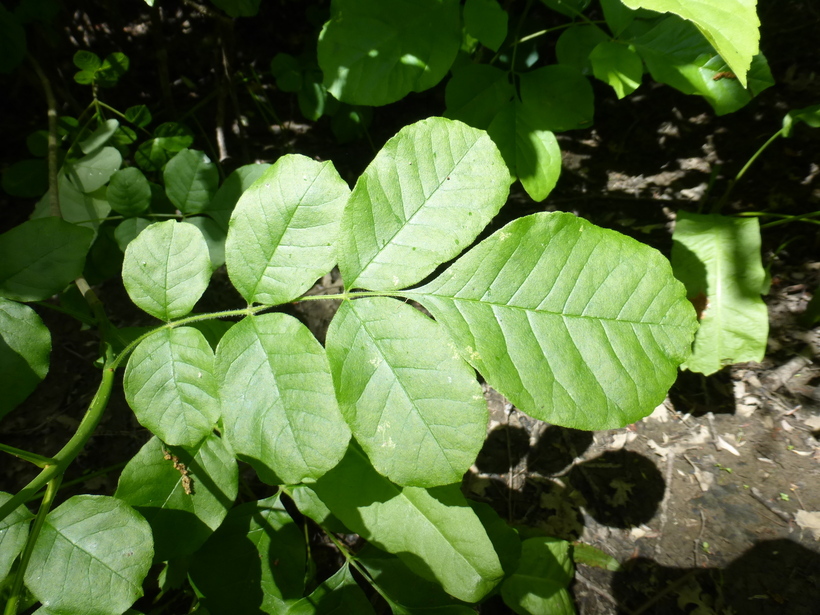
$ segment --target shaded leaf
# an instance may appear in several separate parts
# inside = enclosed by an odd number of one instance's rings
[[[151,199],[151,191],[149,182],[137,167],[129,167],[118,171],[112,175],[106,195],[110,205],[113,210],[125,216],[135,216],[143,212],[149,207]]]
[[[173,329],[162,329],[140,342],[129,358],[124,377],[124,387],[126,398],[140,423],[169,445],[194,446],[213,431],[220,412],[217,387],[214,375],[214,356],[210,346],[201,332],[191,327],[180,327]]]
[[[153,224],[140,233],[127,247],[123,264],[123,280],[131,300],[141,309],[162,320],[167,320],[184,316],[189,313],[206,288],[211,277],[211,266],[207,244],[200,231],[191,225],[170,220]]]
[[[218,436],[211,435],[194,447],[167,447],[156,436],[149,440],[127,464],[120,477],[115,496],[136,509],[150,524],[154,540],[154,561],[164,561],[189,555],[195,552],[221,524],[235,500],[238,492],[238,467],[232,453]]]
[[[128,245],[140,232],[152,224],[151,221],[145,218],[128,218],[120,223],[115,230],[114,235],[116,241],[122,252],[125,252]]]
[[[697,320],[680,284],[674,278],[668,262],[654,249],[565,213],[543,213],[517,219],[479,244],[428,285],[401,294],[422,303],[447,330],[461,355],[483,375],[485,379],[524,412],[554,424],[584,429],[599,429],[626,425],[650,413],[659,404],[676,377],[678,364],[687,358]]]
[[[84,154],[90,154],[107,143],[118,129],[120,123],[115,119],[110,119],[103,122],[89,135],[79,143],[79,145]]]
[[[294,603],[287,611],[287,615],[330,615],[344,613],[354,613],[358,615],[376,615],[368,599],[351,574],[347,561],[341,569],[315,589],[310,595]]]
[[[428,275],[441,263],[454,257],[470,244],[503,205],[508,194],[509,174],[497,148],[485,133],[458,122],[441,118],[430,118],[406,127],[388,141],[356,183],[342,217],[338,255],[340,269],[347,288],[365,288],[373,290],[396,290],[418,282]]]
[[[0,399],[0,419],[12,410],[32,392],[48,373],[51,348],[51,337],[48,329],[37,314],[30,307],[0,297],[0,390],[4,391]]]
[[[343,302],[328,330],[326,345],[340,406],[356,440],[364,449],[377,471],[399,484],[428,487],[459,482],[476,458],[486,436],[487,414],[486,402],[472,368],[448,347],[452,343],[439,325],[410,306],[390,298],[364,298]]]
[[[25,505],[21,505],[0,521],[0,585],[6,579],[16,558],[22,551],[28,538],[30,521],[34,518],[32,514]],[[12,495],[5,492],[0,492],[0,505],[11,499]]]
[[[575,615],[575,609],[567,588],[574,575],[574,569],[569,551],[570,545],[565,541],[552,538],[538,537],[523,540],[521,559],[517,571],[501,584],[501,594],[506,604],[520,615]]]
[[[281,313],[273,313],[260,316],[248,317],[231,328],[220,341],[216,353],[216,370],[219,383],[225,436],[239,458],[250,463],[265,482],[294,484],[321,476],[341,459],[350,437],[350,432],[337,405],[329,366],[324,350],[305,326],[294,318]]]
[[[35,198],[43,194],[48,188],[48,169],[46,160],[32,159],[18,161],[5,168],[2,174],[2,188],[8,195],[25,198]]]
[[[506,38],[508,23],[508,16],[506,12],[499,4],[497,0],[467,0],[464,6],[463,13],[465,27],[468,33],[488,48],[497,51]]]
[[[241,196],[270,166],[269,164],[251,164],[240,167],[230,174],[217,191],[213,198],[202,212],[210,217],[227,233],[229,221],[235,206]]]
[[[335,246],[341,212],[351,191],[330,162],[319,163],[301,155],[285,155],[263,173],[256,182],[242,194],[232,216],[225,247],[225,254],[228,272],[234,286],[249,303],[280,304],[297,298],[312,286],[317,279],[332,269],[336,261]]]

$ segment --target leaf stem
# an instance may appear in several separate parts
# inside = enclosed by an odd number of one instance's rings
[[[50,81],[35,58],[29,54],[29,59],[32,64],[37,75],[41,82],[46,97],[48,109],[48,144],[47,155],[50,215],[61,217],[58,188],[58,173],[57,104]]]
[[[54,464],[55,460],[52,458],[47,457],[21,449],[0,443],[0,451],[8,453],[26,461],[28,461],[41,468]]]
[[[20,559],[20,563],[15,575],[9,598],[5,605],[4,615],[17,615],[20,596],[22,590],[24,578],[35,544],[50,509],[58,492],[62,478],[62,474],[58,474],[48,481],[45,494],[30,532]]]

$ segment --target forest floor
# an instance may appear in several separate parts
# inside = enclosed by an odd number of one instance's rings
[[[820,331],[802,326],[798,320],[820,283],[820,242],[816,226],[797,223],[764,229],[762,256],[773,283],[764,299],[769,309],[769,343],[764,361],[731,366],[709,377],[683,371],[666,399],[649,417],[621,429],[590,433],[558,428],[525,416],[492,389],[485,389],[490,412],[487,443],[464,481],[464,491],[474,498],[489,503],[512,524],[534,527],[597,547],[622,564],[618,571],[580,565],[571,589],[580,615],[697,613],[701,615],[760,614],[816,615],[820,610]],[[744,163],[779,128],[785,112],[820,102],[820,16],[811,2],[790,1],[790,12],[761,1],[762,45],[778,83],[736,114],[717,118],[705,102],[650,83],[622,102],[596,85],[596,128],[559,135],[565,166],[557,188],[545,203],[534,203],[516,188],[491,231],[513,218],[542,210],[567,210],[652,245],[668,255],[676,211],[698,211],[712,194],[720,194]],[[43,385],[0,425],[2,442],[46,454],[59,449],[74,431],[96,385],[97,340],[60,314],[41,313],[54,338],[52,368]],[[802,127],[792,139],[775,141],[736,188],[725,213],[749,210],[798,214],[820,209],[820,131]],[[119,388],[94,438],[67,475],[68,491],[113,494],[120,467],[149,437],[126,406]],[[306,123],[290,100],[279,109],[285,130],[247,134],[250,158],[269,162],[291,150],[334,162],[345,179],[354,180],[373,155],[367,143],[339,146],[325,123]],[[378,113],[370,136],[377,148],[401,126],[442,111],[440,99],[415,95]],[[121,327],[139,324],[143,318],[127,299],[120,281],[110,281],[97,290]],[[322,339],[335,307],[329,302],[306,302],[290,308]],[[25,483],[36,469],[4,461],[0,468],[0,489],[13,492]],[[214,275],[218,283],[197,309],[236,304],[222,269]],[[330,293],[339,285],[333,273],[319,282],[313,292]],[[199,59],[175,68],[182,75],[196,75]],[[483,606],[482,613],[508,613],[498,600]],[[8,129],[20,134],[28,125]]]

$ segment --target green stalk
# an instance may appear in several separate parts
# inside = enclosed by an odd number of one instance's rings
[[[60,483],[63,475],[58,474],[48,482],[45,494],[30,532],[20,560],[20,564],[16,572],[10,595],[5,607],[4,615],[17,615],[20,596],[22,591],[25,573],[29,563],[35,544],[50,509],[58,492]]]
[[[20,491],[0,507],[0,521],[21,505],[25,504],[34,495],[48,483],[62,475],[83,448],[95,430],[104,412],[108,402],[114,380],[115,369],[108,362],[103,370],[101,382],[76,432],[68,442],[53,458],[54,464],[46,467]]]
[[[730,181],[724,194],[712,209],[711,214],[717,214],[727,201],[735,186],[745,174],[751,166],[764,151],[778,138],[784,135],[784,129],[781,128],[768,139],[749,159],[737,174],[734,179]]]

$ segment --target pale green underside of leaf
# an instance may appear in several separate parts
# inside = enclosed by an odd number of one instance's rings
[[[203,152],[196,150],[182,149],[165,166],[163,173],[168,199],[182,212],[189,215],[201,213],[208,205],[216,192],[219,181],[219,176],[217,168]]]
[[[413,91],[420,92],[437,84],[446,74],[455,59],[462,38],[458,0],[335,0],[331,6],[331,18],[325,25],[320,35],[318,45],[318,62],[324,74],[324,85],[337,100],[353,104],[377,106],[395,102]]]
[[[141,232],[127,247],[123,264],[123,281],[131,300],[144,311],[162,320],[182,317],[189,313],[207,287],[211,274],[211,265],[207,243],[199,230],[191,225],[171,220],[153,224]]]
[[[340,412],[333,388],[332,378],[325,351],[308,330],[294,318],[281,313],[248,317],[228,330],[218,345],[216,353],[216,369],[220,393],[225,436],[239,458],[252,464],[263,480],[275,484],[286,483],[293,484],[317,478],[337,464],[344,454],[350,437],[350,431]]]
[[[301,528],[293,521],[280,502],[278,494],[270,498],[243,504],[232,509],[223,523],[192,559],[190,570],[191,579],[204,596],[204,605],[214,613],[285,613],[282,599],[295,599],[304,595],[306,550]]]
[[[214,429],[220,410],[216,381],[214,375],[214,355],[203,334],[191,327],[180,327],[173,329],[162,329],[141,342],[130,356],[124,378],[125,395],[139,422],[167,444],[190,446],[197,444]]]
[[[103,122],[89,135],[79,143],[79,145],[84,154],[88,154],[101,147],[113,136],[119,126],[118,120],[114,119],[110,119]]]
[[[56,613],[92,613],[96,615],[119,615],[131,606],[135,600],[143,594],[142,585],[150,567],[153,554],[153,544],[150,526],[138,513],[119,499],[103,496],[82,495],[71,498],[49,513],[35,546],[25,577],[26,586],[47,610]]]
[[[575,609],[567,588],[574,575],[574,568],[569,551],[569,543],[554,538],[538,537],[524,540],[518,570],[504,581],[501,587],[501,594],[505,603],[520,615],[544,614],[555,615],[575,615]]]
[[[85,262],[86,255],[94,238],[92,230],[68,223],[57,217],[49,217],[24,222],[0,236],[0,296],[19,301],[35,301],[45,299],[62,290],[72,281],[81,275]]]
[[[676,275],[684,283],[689,298],[702,306],[707,302],[701,316],[700,327],[696,335],[692,354],[682,367],[708,375],[717,371],[726,365],[747,361],[761,361],[765,353],[768,336],[768,310],[761,297],[765,276],[760,253],[761,244],[759,223],[756,218],[733,218],[716,215],[702,215],[679,212],[673,239],[672,261]]]
[[[81,192],[88,193],[95,191],[105,185],[113,174],[119,169],[122,163],[122,155],[115,147],[104,147],[72,163],[66,163],[65,168],[66,175]]]
[[[338,258],[346,288],[365,288],[373,290],[396,290],[418,282],[428,275],[441,263],[454,257],[470,244],[503,205],[508,194],[509,174],[497,148],[487,134],[462,123],[442,118],[430,118],[405,127],[385,145],[357,182],[344,211],[341,225]]]
[[[225,247],[228,273],[234,286],[249,303],[279,304],[298,298],[335,265],[335,246],[342,210],[351,191],[330,162],[321,163],[300,155],[285,155],[266,171],[241,196],[232,216]]]
[[[24,305],[0,297],[0,391],[4,392],[0,398],[0,419],[27,397],[45,377],[48,372],[51,348],[51,337],[49,331],[35,311]]]
[[[340,406],[354,436],[367,453],[376,470],[398,484],[428,487],[459,482],[474,461],[486,436],[487,412],[485,400],[472,368],[451,349],[449,339],[436,323],[411,306],[389,298],[364,298],[344,302],[331,323],[326,344]]]
[[[232,453],[218,436],[211,435],[195,447],[166,447],[159,438],[153,436],[128,463],[120,476],[115,496],[138,510],[151,526],[155,544],[155,562],[189,555],[196,551],[222,522],[238,493],[238,467]],[[183,464],[190,482],[187,494],[182,472],[174,466],[173,454]]]
[[[58,182],[58,188],[61,217],[64,221],[97,230],[112,209],[108,199],[108,187],[101,187],[89,193],[82,193],[66,176],[60,175]],[[49,190],[37,203],[31,219],[45,218],[51,216]]]
[[[29,525],[33,516],[23,504],[0,521],[0,584],[5,580],[16,558],[24,548],[29,532]],[[12,498],[11,494],[4,492],[0,492],[0,505]]]
[[[423,304],[451,335],[460,354],[483,375],[487,382],[509,398],[518,408],[534,417],[558,425],[591,430],[623,426],[649,414],[662,399],[676,377],[677,366],[687,358],[697,321],[681,284],[674,279],[669,262],[655,250],[612,231],[601,229],[569,213],[541,213],[518,219],[497,232],[466,254],[434,281],[418,289],[401,293]]]
[[[375,471],[362,451],[353,445],[342,461],[312,486],[315,492],[344,524],[379,548],[395,554],[415,572],[425,578],[437,581],[450,595],[472,603],[485,596],[503,575],[499,560],[483,526],[462,495],[457,484],[428,490],[415,487],[398,487]]]
[[[759,51],[759,29],[760,23],[756,13],[756,0],[721,0],[717,2],[710,0],[622,0],[625,5],[633,9],[644,8],[660,12],[670,12],[695,23],[707,39],[728,64],[737,77],[742,86],[747,86],[746,74],[751,64],[752,59]]]

